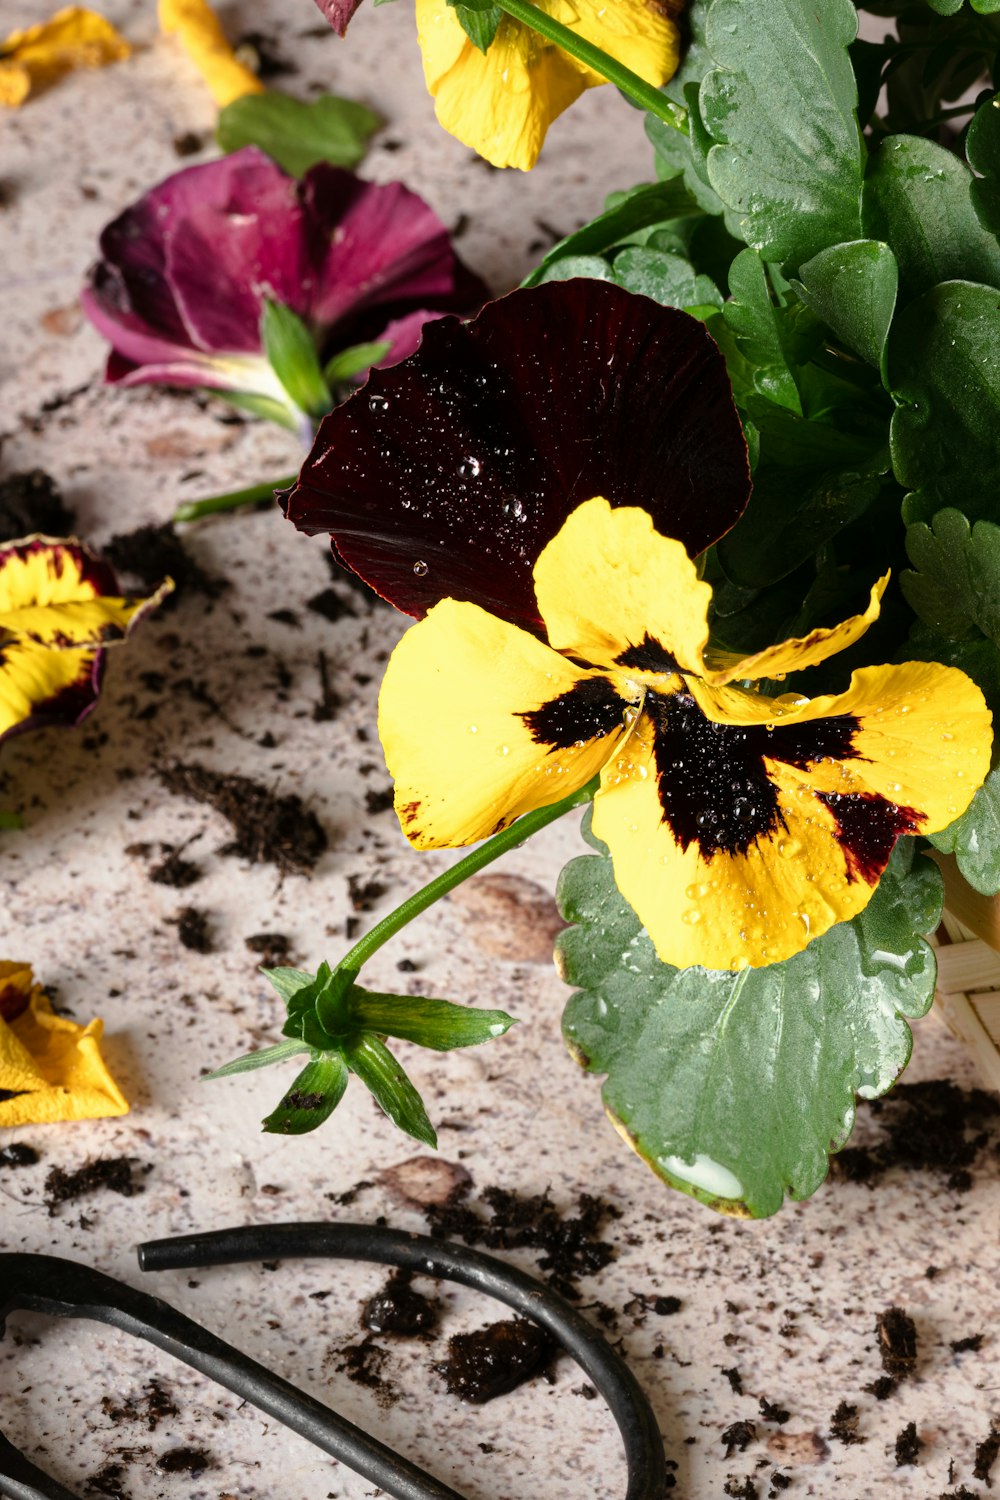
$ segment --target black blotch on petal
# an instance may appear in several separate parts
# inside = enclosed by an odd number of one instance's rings
[[[535,742],[553,749],[566,749],[578,743],[605,736],[621,726],[627,703],[616,691],[610,681],[604,678],[589,678],[580,681],[568,690],[538,709],[520,714]]]
[[[676,657],[665,648],[661,643],[646,632],[641,643],[632,646],[615,658],[616,664],[623,668],[654,673],[678,673],[681,669]]]
[[[895,804],[875,793],[836,794],[818,793],[818,798],[830,811],[837,825],[837,837],[845,856],[849,883],[859,878],[872,886],[878,882],[899,836],[917,832],[925,820],[925,815],[908,806]]]
[[[847,760],[859,758],[852,741],[860,722],[851,714],[781,727],[722,725],[706,718],[690,693],[662,695],[649,691],[645,705],[654,725],[654,750],[659,798],[665,821],[683,850],[696,843],[706,862],[719,853],[729,856],[745,854],[757,840],[769,837],[785,827],[778,803],[778,789],[767,773],[764,758],[804,769],[826,759]]]

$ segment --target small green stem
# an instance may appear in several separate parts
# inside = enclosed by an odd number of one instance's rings
[[[276,490],[288,487],[295,482],[297,475],[292,474],[274,481],[256,485],[243,489],[209,497],[204,500],[184,503],[178,507],[172,518],[174,523],[195,521],[205,516],[235,509],[272,499]]]
[[[529,0],[495,0],[501,10],[532,28],[614,84],[640,106],[686,136],[689,130],[687,112],[627,67],[540,9]]]
[[[599,785],[599,778],[595,777],[585,786],[558,802],[525,814],[507,828],[491,837],[396,908],[360,939],[339,964],[338,969],[356,974],[373,954],[414,918],[471,876],[573,808],[591,801]]]

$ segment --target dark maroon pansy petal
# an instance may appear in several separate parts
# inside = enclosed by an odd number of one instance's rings
[[[468,600],[528,629],[540,629],[532,576],[534,561],[574,508],[594,496],[648,510],[659,532],[678,538],[695,555],[729,529],[741,514],[750,491],[747,450],[722,356],[700,321],[595,279],[579,279],[511,293],[465,325],[451,317],[426,326],[420,350],[393,369],[374,372],[364,389],[324,419],[310,457],[285,502],[288,516],[302,531],[331,533],[339,558],[401,610],[419,617],[445,596]]]
[[[339,35],[344,36],[347,26],[362,0],[316,0],[317,5],[332,27]]]

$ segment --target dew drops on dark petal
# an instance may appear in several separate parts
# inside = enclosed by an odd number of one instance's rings
[[[413,573],[418,576],[422,577],[426,575],[428,571],[428,565],[425,561],[419,560],[413,563]]]
[[[368,408],[374,413],[381,413],[387,411],[390,405],[389,398],[381,394],[373,393],[368,398]]]

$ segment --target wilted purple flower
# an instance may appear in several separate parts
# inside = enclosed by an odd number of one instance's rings
[[[392,365],[416,349],[423,321],[449,311],[472,312],[488,296],[484,287],[454,254],[446,229],[423,200],[400,184],[375,185],[328,164],[317,164],[298,182],[253,146],[179,172],[159,184],[107,226],[100,239],[101,258],[92,269],[82,300],[87,316],[112,345],[106,372],[108,382],[130,385],[149,383],[205,387],[251,398],[282,420],[295,419],[288,396],[263,354],[260,323],[266,301],[291,307],[312,332],[322,364],[339,350],[375,340],[391,344],[379,362]]]

